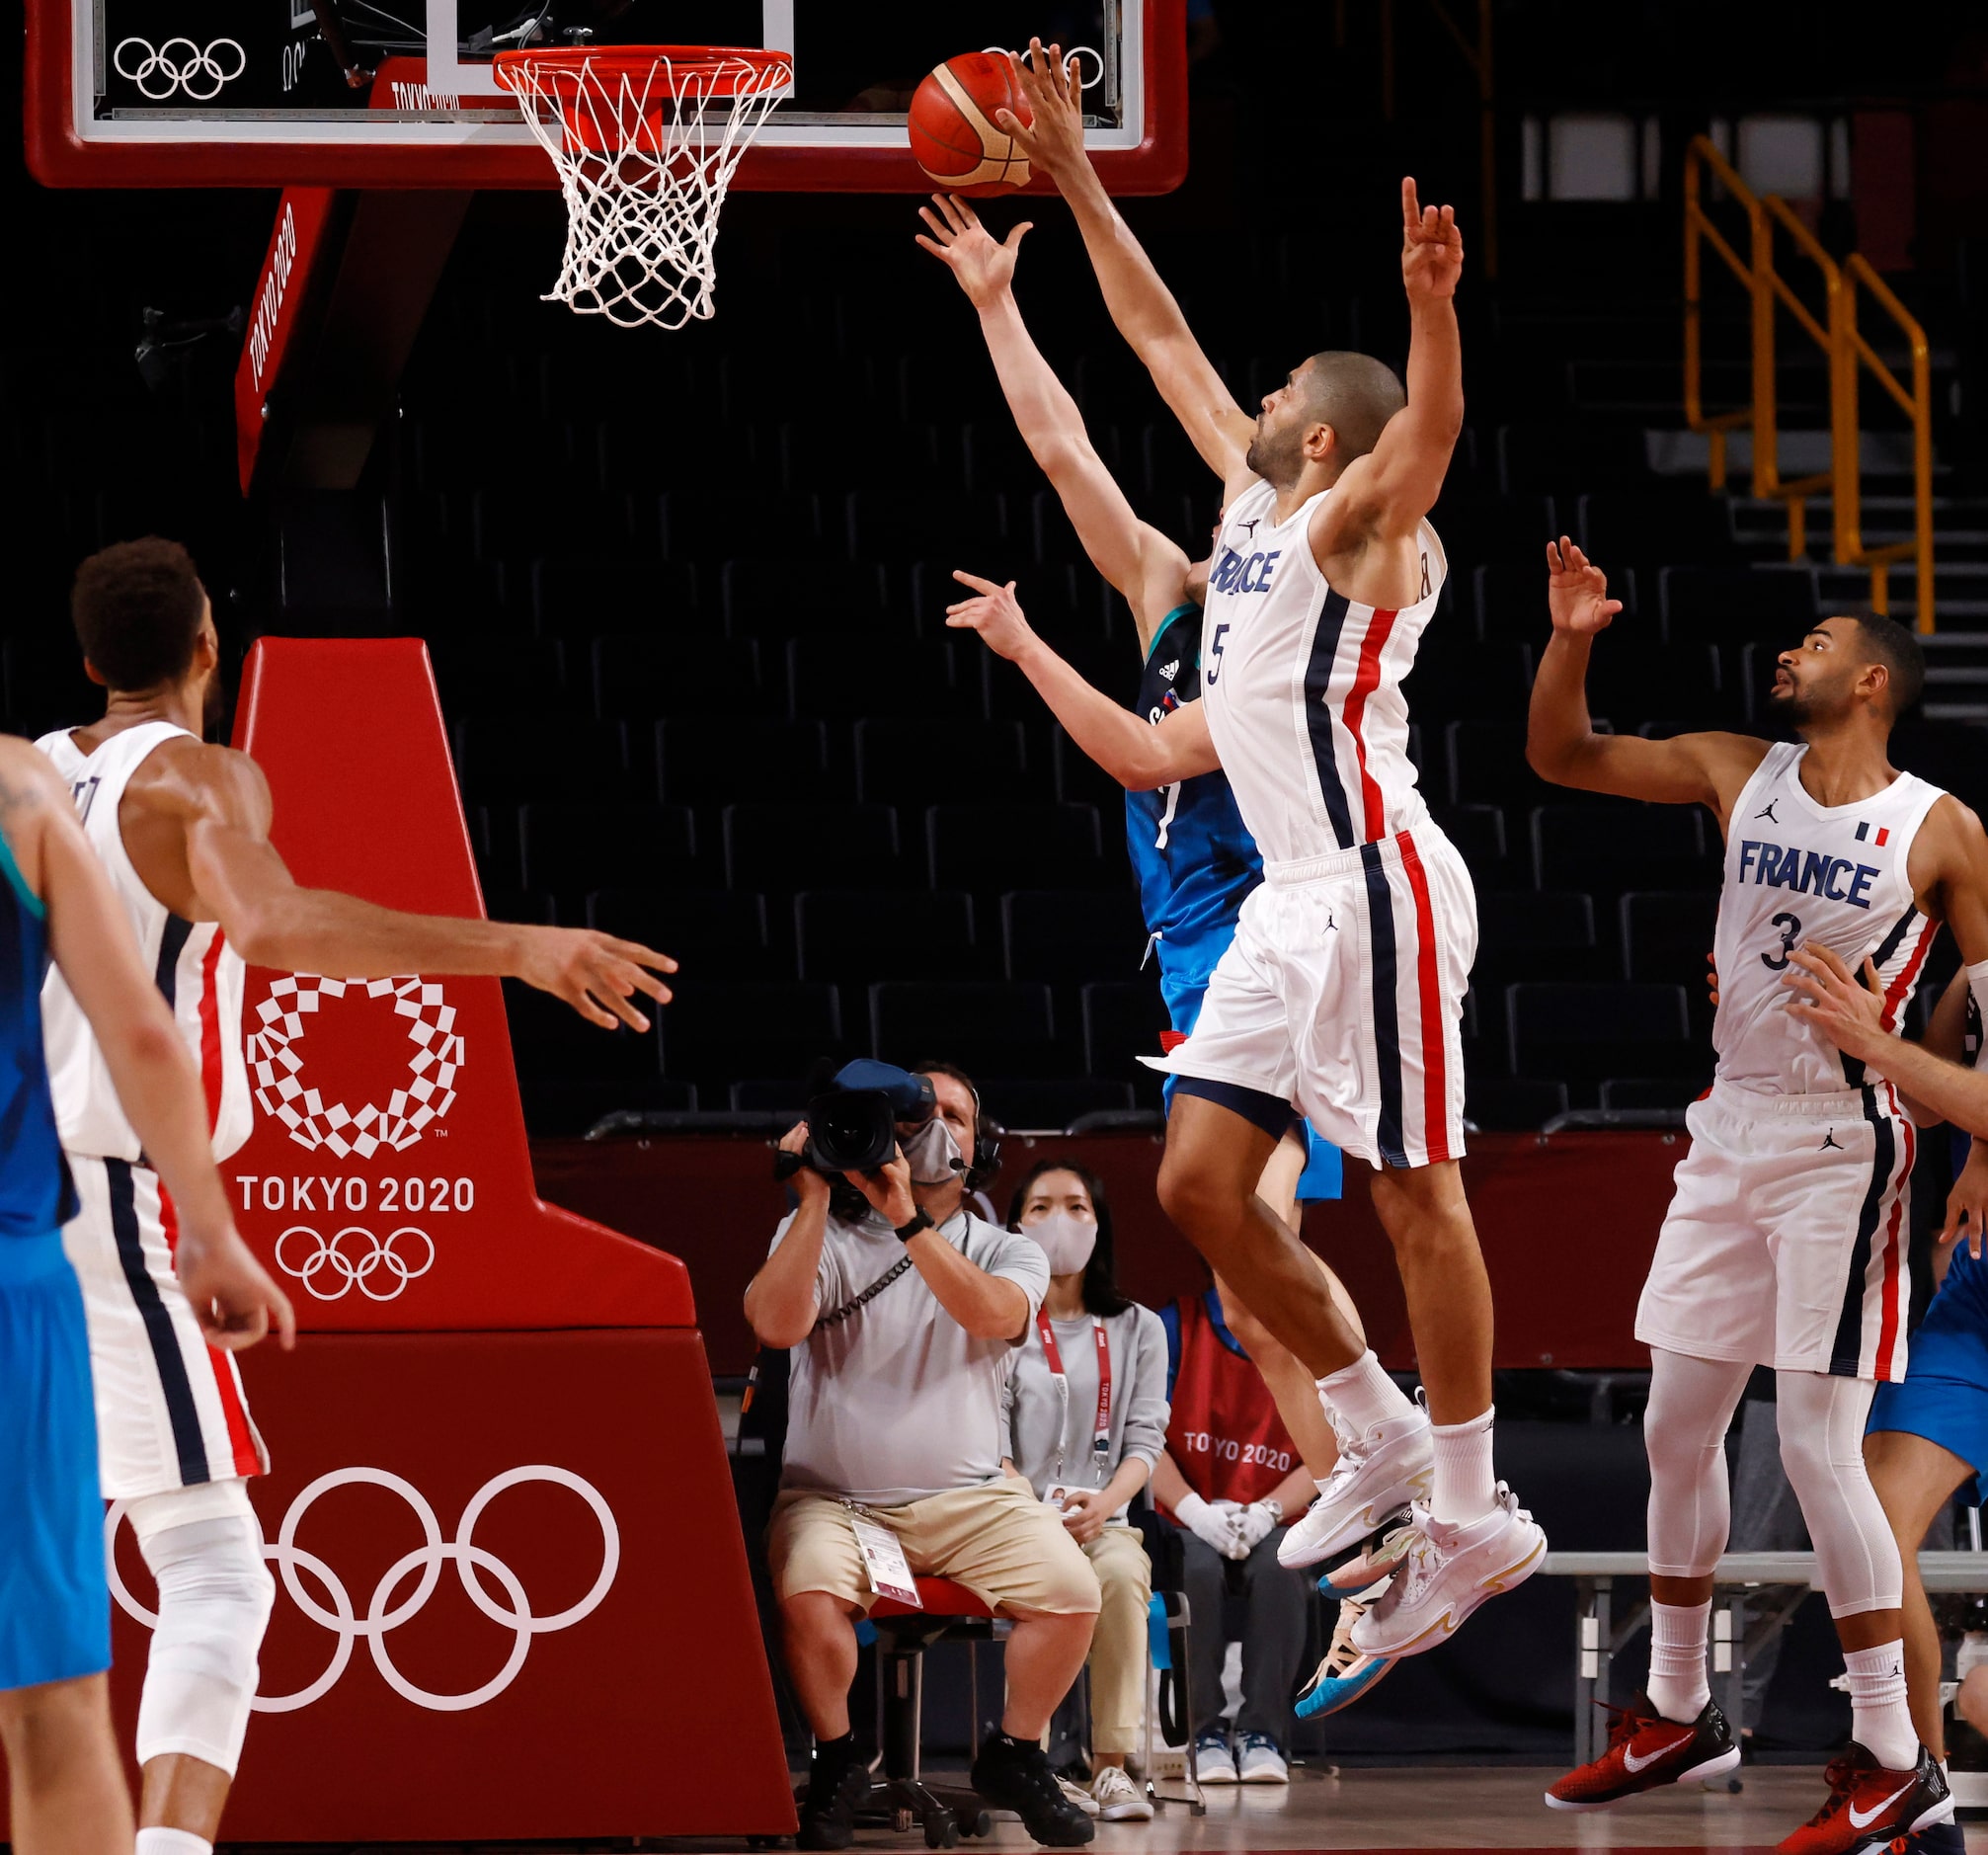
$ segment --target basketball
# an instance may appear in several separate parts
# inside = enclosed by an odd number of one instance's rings
[[[925,175],[941,189],[968,196],[984,196],[1014,191],[1030,182],[1030,162],[995,121],[1003,108],[1027,125],[1031,112],[1004,57],[983,51],[957,54],[932,70],[919,84],[910,107],[908,129],[912,150]]]

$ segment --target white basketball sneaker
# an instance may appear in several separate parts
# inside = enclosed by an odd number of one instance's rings
[[[1285,1533],[1278,1550],[1279,1564],[1294,1569],[1309,1567],[1354,1545],[1380,1528],[1397,1508],[1428,1498],[1433,1477],[1433,1453],[1428,1412],[1419,1406],[1400,1415],[1370,1425],[1363,1434],[1356,1433],[1336,1410],[1328,1412],[1340,1446],[1339,1459],[1312,1505]]]
[[[1505,1485],[1500,1483],[1492,1511],[1461,1526],[1437,1522],[1420,1506],[1416,1511],[1418,1533],[1388,1590],[1354,1626],[1351,1643],[1363,1655],[1399,1657],[1422,1653],[1442,1644],[1489,1597],[1514,1588],[1537,1571],[1547,1552],[1546,1535]]]

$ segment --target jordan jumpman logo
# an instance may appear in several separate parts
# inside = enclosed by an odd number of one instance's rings
[[[1836,1150],[1841,1151],[1846,1150],[1834,1139],[1833,1128],[1826,1132],[1825,1139],[1820,1150]]]
[[[1766,819],[1778,825],[1779,821],[1775,813],[1775,807],[1779,802],[1778,797],[1769,801],[1766,807],[1755,815],[1755,820]]]

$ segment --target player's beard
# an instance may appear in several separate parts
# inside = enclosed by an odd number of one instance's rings
[[[1296,470],[1285,467],[1296,462],[1295,456],[1287,454],[1290,448],[1265,429],[1264,421],[1259,419],[1245,454],[1245,466],[1254,475],[1282,488],[1295,478]]]

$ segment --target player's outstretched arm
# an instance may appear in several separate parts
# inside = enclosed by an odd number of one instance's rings
[[[948,606],[948,627],[976,629],[991,648],[1019,667],[1080,749],[1127,790],[1152,790],[1220,766],[1200,702],[1188,702],[1154,726],[1124,708],[1090,685],[1032,632],[1015,597],[1014,582],[1004,586],[956,570],[954,579],[975,592],[975,597]]]
[[[268,837],[273,807],[266,780],[251,759],[228,749],[190,746],[169,761],[152,795],[164,806],[177,806],[184,824],[189,873],[199,899],[246,961],[282,970],[346,977],[383,977],[406,973],[510,976],[561,998],[588,1020],[609,1029],[618,1021],[646,1031],[650,1021],[632,1001],[638,993],[665,1004],[673,995],[657,974],[676,971],[676,961],[645,947],[595,931],[419,915],[392,910],[335,892],[298,886]]]
[[[0,742],[0,823],[29,882],[45,904],[51,954],[97,1037],[121,1104],[179,1213],[176,1269],[208,1341],[230,1349],[254,1345],[274,1325],[285,1349],[294,1343],[294,1317],[288,1302],[241,1241],[212,1158],[206,1110],[197,1070],[160,993],[149,978],[111,883],[76,820],[69,795],[47,761],[24,742]]]
[[[1371,452],[1347,465],[1329,510],[1331,520],[1342,524],[1349,521],[1382,538],[1410,533],[1436,504],[1463,425],[1465,407],[1460,337],[1454,299],[1463,265],[1463,241],[1451,206],[1421,206],[1413,178],[1404,178],[1401,191],[1403,229],[1402,275],[1410,315],[1410,343],[1405,374],[1406,404],[1388,421]]]
[[[1254,428],[1195,340],[1177,303],[1107,195],[1084,149],[1079,87],[1066,66],[1061,48],[1032,38],[1026,59],[1013,59],[1018,84],[1030,104],[1032,122],[1025,126],[1008,111],[997,112],[997,122],[1059,189],[1072,207],[1114,323],[1144,364],[1199,453],[1233,496],[1253,479],[1244,458]]]
[[[930,230],[915,241],[949,267],[979,313],[983,332],[1008,404],[1024,442],[1056,491],[1092,563],[1131,604],[1144,651],[1160,619],[1180,602],[1188,564],[1184,549],[1140,519],[1091,444],[1078,407],[1036,347],[1012,293],[1012,278],[1021,238],[1032,226],[1020,222],[1001,243],[993,239],[967,201],[939,194],[919,214]]]
[[[1734,798],[1765,755],[1767,743],[1750,737],[1719,733],[1690,734],[1663,741],[1595,732],[1588,707],[1585,681],[1592,642],[1622,608],[1621,602],[1608,598],[1606,577],[1567,536],[1547,547],[1551,636],[1542,656],[1530,698],[1527,762],[1542,778],[1560,785],[1656,802],[1708,804],[1723,821]]]

